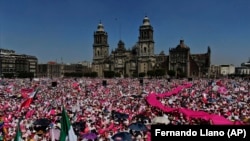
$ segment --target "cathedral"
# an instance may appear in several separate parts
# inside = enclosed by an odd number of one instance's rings
[[[103,23],[99,23],[97,29],[94,33],[93,54],[92,71],[97,72],[98,77],[103,77],[105,71],[113,71],[120,74],[122,76],[127,76],[131,77],[143,73],[147,74],[147,72],[157,69],[164,69],[167,75],[169,71],[174,71],[176,76],[177,77],[181,75],[184,77],[204,77],[208,75],[210,64],[210,60],[211,52],[210,47],[207,48],[207,52],[202,54],[191,54],[190,49],[186,44],[185,46],[184,40],[180,40],[180,43],[175,47],[169,49],[169,55],[166,55],[163,50],[160,54],[155,54],[154,49],[155,51],[153,33],[154,31],[149,19],[147,16],[145,16],[142,23],[139,28],[139,36],[138,41],[131,49],[127,49],[123,41],[121,39],[118,43],[117,48],[110,53],[109,49],[108,38],[108,33],[104,29]]]

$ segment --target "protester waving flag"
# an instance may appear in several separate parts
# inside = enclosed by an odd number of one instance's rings
[[[20,122],[19,120],[18,124],[15,137],[14,140],[15,141],[23,141],[22,138],[22,134],[20,128]]]
[[[77,137],[74,132],[73,127],[72,127],[68,116],[63,106],[61,121],[61,128],[60,137],[60,141],[77,141]]]
[[[19,111],[21,111],[21,109],[25,107],[29,107],[33,100],[36,96],[37,92],[38,94],[39,89],[37,89],[32,93],[31,93],[27,99],[22,103],[20,108]]]

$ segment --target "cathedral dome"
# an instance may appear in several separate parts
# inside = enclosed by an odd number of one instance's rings
[[[185,43],[184,45],[184,40],[180,40],[180,44],[179,45],[178,44],[176,48],[189,48]]]
[[[100,22],[98,25],[97,29],[99,29],[96,31],[104,31],[104,27],[102,23]]]
[[[124,42],[121,40],[119,40],[118,45],[118,49],[117,47],[116,51],[121,51],[122,52],[126,51]]]
[[[150,25],[150,21],[148,17],[146,15],[143,20],[143,25]]]

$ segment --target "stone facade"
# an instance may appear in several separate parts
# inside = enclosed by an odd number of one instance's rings
[[[236,67],[235,70],[236,68],[235,73],[238,75],[250,75],[250,57],[248,62],[246,62],[242,63],[240,67]]]
[[[190,49],[184,42],[184,40],[180,40],[180,43],[174,48],[169,49],[169,70],[173,70],[177,72],[176,75],[182,75],[188,77],[206,77],[210,74],[208,74],[210,66],[211,60],[210,62],[211,54],[211,50],[209,46],[207,49],[207,53],[199,54],[191,54]]]
[[[124,42],[121,39],[118,43],[117,48],[109,53],[108,35],[104,28],[103,24],[99,22],[97,29],[94,33],[93,54],[92,71],[97,72],[99,77],[104,77],[104,71],[113,71],[122,75],[132,76],[136,74],[143,73],[147,74],[148,71],[153,70],[157,68],[163,68],[167,71],[172,70],[176,72],[176,76],[183,75],[187,77],[200,76],[200,77],[208,75],[210,65],[210,61],[211,51],[209,46],[206,53],[202,54],[191,54],[188,46],[184,44],[184,40],[180,40],[180,44],[177,47],[169,49],[169,55],[165,55],[163,51],[159,54],[155,54],[155,50],[153,34],[154,31],[149,19],[147,16],[145,16],[142,24],[139,28],[139,33],[138,42],[130,49],[126,49]]]
[[[140,26],[139,33],[139,37],[138,41],[134,47],[130,50],[125,48],[124,41],[120,40],[116,49],[109,54],[108,35],[104,30],[104,26],[100,23],[98,26],[97,30],[94,34],[93,55],[93,63],[92,65],[93,71],[97,72],[99,77],[103,77],[103,71],[113,71],[121,74],[121,76],[128,75],[126,76],[131,76],[134,74],[138,74],[143,72],[147,74],[147,71],[152,70],[154,65],[156,62],[156,58],[154,52],[153,28],[150,24],[149,18],[145,17],[143,20],[143,24]]]

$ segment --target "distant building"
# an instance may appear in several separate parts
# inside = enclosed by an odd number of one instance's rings
[[[209,71],[209,77],[212,78],[216,78],[221,76],[221,69],[220,65],[211,65]]]
[[[61,66],[62,65],[55,62],[51,61],[46,64],[38,64],[37,73],[37,77],[44,77],[55,78],[53,77],[57,78],[62,76],[61,72],[62,72]]]
[[[231,64],[232,65],[220,65],[220,74],[223,76],[234,74],[235,74],[235,66]]]
[[[190,49],[187,45],[184,44],[184,40],[180,40],[180,44],[178,45],[174,48],[169,49],[169,68],[170,70],[174,70],[178,73],[175,74],[183,75],[189,77],[207,77],[208,75],[209,70],[211,61],[210,62],[211,55],[211,51],[210,47],[207,48],[207,52],[202,54],[191,54]]]
[[[66,73],[79,73],[84,74],[85,72],[89,72],[91,71],[90,68],[79,63],[77,64],[68,64],[58,63],[51,61],[45,64],[38,64],[37,75],[39,77],[46,77],[53,78],[64,77]]]
[[[250,75],[250,59],[249,57],[249,61],[244,63],[242,63],[240,67],[236,67],[236,74],[241,75]]]
[[[29,55],[23,54],[16,54],[14,50],[2,49],[0,49],[0,76],[4,77],[5,74],[5,76],[9,75],[9,76],[13,75],[13,77],[19,76],[22,73],[33,73],[34,76],[38,75],[37,74],[36,70],[37,68],[37,64],[38,60],[37,57]]]
[[[92,65],[93,71],[97,72],[99,77],[103,77],[104,71],[113,71],[121,74],[121,76],[128,75],[126,76],[131,76],[135,74],[143,73],[147,73],[147,71],[152,70],[156,62],[156,58],[154,52],[153,26],[152,28],[149,18],[145,17],[142,24],[139,29],[139,36],[138,41],[134,47],[132,47],[132,50],[125,48],[124,41],[120,40],[116,49],[109,54],[108,34],[104,30],[104,26],[100,23],[97,30],[94,34],[93,55],[93,61]]]
[[[176,76],[197,77],[199,76],[202,77],[208,76],[209,68],[210,66],[211,50],[209,46],[206,53],[200,54],[191,54],[188,46],[184,44],[184,40],[181,40],[179,45],[177,47],[169,49],[169,55],[165,55],[163,51],[159,54],[155,54],[155,48],[153,34],[154,31],[152,26],[148,17],[146,16],[143,20],[142,24],[139,28],[139,33],[138,42],[130,49],[125,49],[125,44],[122,40],[118,41],[117,49],[111,51],[109,55],[108,33],[104,29],[103,23],[99,23],[97,27],[97,31],[94,32],[93,55],[92,71],[97,72],[99,77],[104,77],[104,71],[113,71],[121,74],[121,76],[127,75],[128,76],[132,76],[135,74],[143,73],[147,74],[147,72],[158,68],[163,68],[167,71],[172,70],[176,72]]]
[[[88,68],[92,68],[92,63],[88,61],[84,61],[79,63]]]

